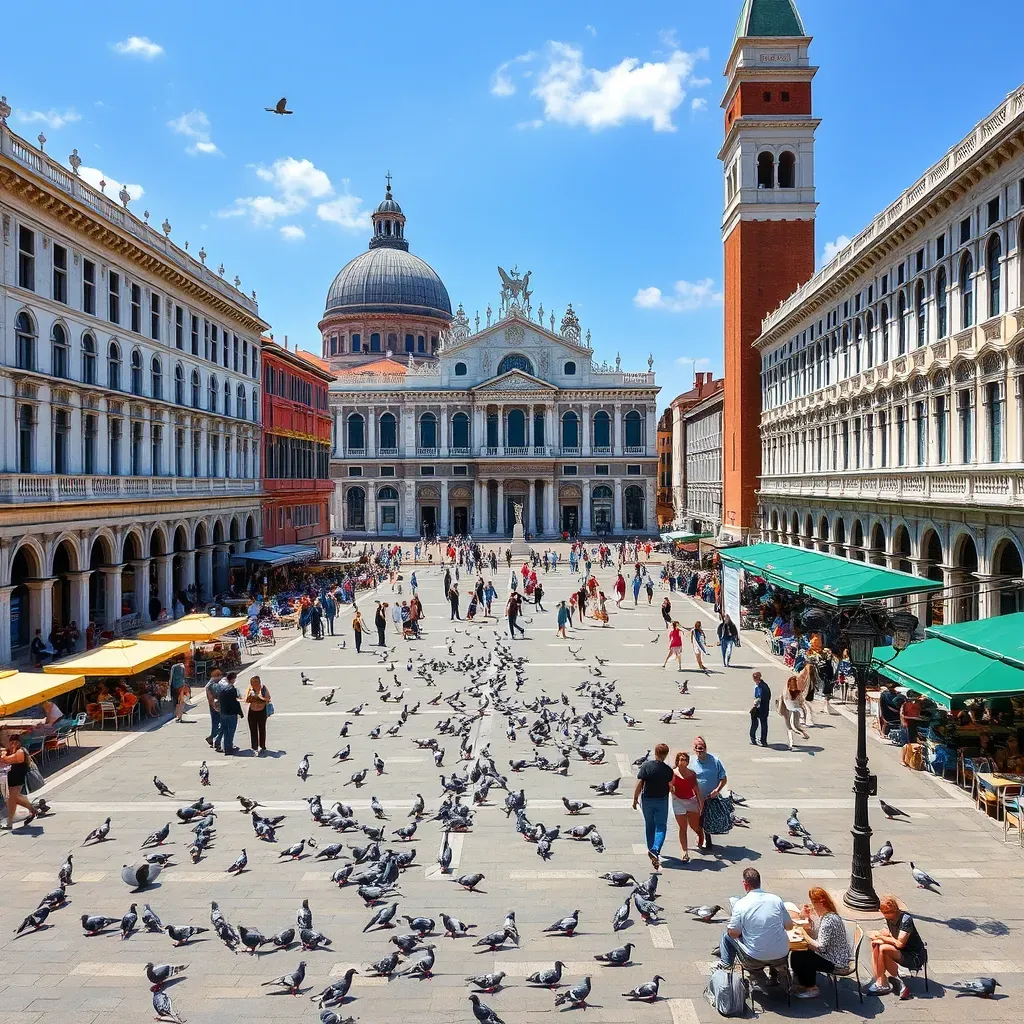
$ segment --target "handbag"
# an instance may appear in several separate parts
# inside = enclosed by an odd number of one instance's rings
[[[275,712],[274,704],[272,700],[266,706],[266,713],[267,717],[272,716]]]
[[[27,770],[25,782],[23,788],[25,792],[32,792],[42,788],[45,784],[45,780],[31,755],[26,754],[26,762]]]

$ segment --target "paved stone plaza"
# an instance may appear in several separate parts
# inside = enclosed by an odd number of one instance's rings
[[[458,768],[458,741],[446,736],[443,769],[411,740],[429,737],[451,709],[426,707],[427,700],[469,684],[453,671],[437,675],[434,689],[405,669],[407,656],[447,659],[447,640],[476,656],[504,620],[451,626],[437,568],[418,570],[428,632],[419,643],[397,642],[396,671],[411,704],[423,705],[395,737],[367,738],[370,729],[395,725],[401,705],[379,703],[375,684],[389,675],[374,653],[355,654],[348,615],[340,621],[346,645],[285,637],[257,666],[276,703],[267,733],[273,757],[219,757],[204,742],[209,723],[201,693],[191,723],[129,733],[56,776],[46,789],[56,815],[1,837],[4,972],[0,982],[0,1011],[23,1024],[51,1017],[68,1024],[151,1020],[153,1015],[145,962],[190,964],[184,978],[166,989],[177,1011],[193,1023],[271,1017],[317,1021],[311,995],[344,973],[390,953],[392,931],[361,932],[371,915],[351,885],[340,890],[328,880],[338,864],[280,860],[279,851],[302,838],[365,845],[361,832],[340,837],[312,822],[303,797],[314,794],[351,804],[361,822],[371,822],[370,798],[376,795],[389,815],[388,830],[404,825],[416,792],[422,793],[431,812],[439,803],[438,774]],[[606,719],[603,730],[618,741],[599,768],[574,759],[566,779],[531,768],[509,781],[526,789],[529,819],[553,826],[597,822],[607,851],[560,838],[546,864],[516,835],[496,790],[469,833],[453,837],[455,875],[478,870],[486,876],[477,893],[464,891],[436,868],[440,827],[424,819],[412,843],[417,860],[401,877],[400,913],[438,918],[442,911],[475,925],[476,937],[498,928],[514,908],[522,947],[480,953],[469,938],[432,937],[437,956],[433,980],[356,978],[343,1012],[366,1024],[418,1017],[424,1021],[472,1021],[465,976],[504,970],[506,989],[482,998],[508,1023],[555,1011],[553,994],[526,985],[524,976],[561,958],[566,980],[594,977],[588,1021],[708,1022],[718,1017],[701,996],[722,924],[700,925],[681,912],[686,904],[721,903],[741,892],[741,869],[756,864],[768,889],[801,904],[813,883],[841,893],[848,879],[854,730],[850,717],[818,714],[808,749],[788,752],[781,718],[772,716],[769,750],[748,745],[751,668],[762,669],[777,695],[784,675],[759,638],[749,638],[725,673],[713,648],[709,676],[665,670],[658,590],[652,607],[610,609],[612,628],[578,627],[569,643],[555,638],[553,612],[526,617],[527,638],[511,646],[529,661],[523,699],[571,692],[600,657],[641,726]],[[918,978],[911,1002],[866,997],[862,1008],[851,983],[841,983],[842,1008],[868,1018],[884,1012],[906,1020],[1018,1020],[1021,996],[1024,856],[951,785],[901,768],[896,750],[872,741],[869,751],[883,797],[911,814],[910,822],[886,822],[873,802],[874,848],[891,838],[897,863],[876,872],[876,888],[896,893],[915,915],[930,953],[930,992]],[[715,852],[681,864],[671,830],[659,896],[665,923],[613,931],[610,918],[628,890],[611,889],[596,875],[613,869],[648,875],[641,815],[630,808],[634,760],[661,739],[686,750],[699,732],[723,761],[752,826],[733,830]],[[216,900],[229,920],[271,934],[293,925],[302,898],[309,898],[315,927],[333,939],[330,949],[234,955],[210,932],[175,950],[166,935],[138,932],[122,943],[117,928],[88,939],[79,924],[82,913],[121,918],[131,902],[149,903],[166,924],[210,926],[210,900]],[[120,877],[121,865],[136,861],[143,838],[169,821],[177,861],[148,892],[132,896]],[[57,869],[70,850],[76,855],[69,905],[52,913],[44,930],[12,939],[13,928],[57,882]],[[218,812],[215,846],[194,866],[185,851],[192,832],[173,813],[201,795],[214,802]],[[770,840],[794,805],[817,840],[834,849],[835,858],[775,854]],[[476,745],[489,744],[500,770],[532,751],[524,733],[510,745],[502,717],[487,715],[472,729]],[[1003,987],[996,1001],[958,1000],[942,984],[977,974],[995,974]],[[267,814],[286,814],[275,846],[257,841],[238,794],[261,801]],[[804,1018],[831,1013],[830,995],[808,1002],[768,1001],[765,1013]],[[260,984],[294,969],[301,958],[308,964],[302,999]],[[666,978],[655,1005],[629,1004],[620,994],[659,973]],[[627,941],[635,943],[634,966],[602,969],[592,957]],[[710,608],[673,594],[674,615],[688,624],[713,621]],[[546,936],[542,929],[578,907],[580,927],[574,938]],[[565,569],[546,577],[546,608],[568,594],[573,579]],[[912,859],[942,882],[941,895],[917,890],[909,874]],[[657,713],[696,704],[695,720],[662,726]],[[110,814],[110,841],[81,849],[82,839]],[[347,743],[337,733],[351,719],[352,760],[340,766],[330,757]],[[563,811],[562,796],[587,800],[594,808],[572,821]],[[622,775],[617,796],[597,798],[588,785]],[[238,878],[224,872],[245,846],[250,868]],[[365,787],[342,786],[354,770],[371,768]],[[159,797],[151,781],[154,772],[177,793],[175,799]],[[304,753],[313,752],[308,781],[296,778],[296,766]],[[212,785],[201,790],[197,766],[206,757]],[[375,751],[386,761],[386,773],[378,779],[370,766]],[[365,700],[367,710],[356,719],[345,710]],[[249,734],[242,722],[235,740],[245,749]],[[690,681],[691,697],[680,697],[675,684]],[[313,687],[300,686],[300,669],[316,680]],[[337,704],[318,702],[337,686]],[[598,574],[609,595],[614,575]],[[865,950],[861,978],[870,981]]]

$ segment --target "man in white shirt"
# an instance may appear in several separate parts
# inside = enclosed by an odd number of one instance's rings
[[[762,891],[760,873],[752,867],[743,871],[743,886],[746,894],[733,905],[731,917],[720,944],[721,967],[731,968],[738,953],[743,960],[765,962],[781,960],[789,955],[789,942],[787,929],[793,927],[793,922],[782,900],[778,896]]]

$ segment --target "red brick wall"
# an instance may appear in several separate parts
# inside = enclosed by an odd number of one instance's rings
[[[795,82],[789,83],[773,81],[769,83],[745,82],[740,84],[726,113],[725,130],[728,131],[734,119],[743,115],[755,115],[772,114],[781,116],[790,115],[809,115],[811,111],[811,82]],[[783,101],[782,92],[788,93],[789,101]],[[770,101],[765,101],[764,93],[769,93],[771,97]]]
[[[751,345],[761,333],[761,319],[814,274],[814,221],[742,221],[724,242],[725,306],[724,310],[725,376],[723,459],[723,525],[748,530],[754,523],[761,462],[759,427],[761,408],[760,378],[761,354]]]

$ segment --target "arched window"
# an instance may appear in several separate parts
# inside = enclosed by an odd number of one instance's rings
[[[347,515],[347,529],[362,531],[366,529],[365,514],[365,491],[359,487],[354,487],[349,489],[346,495]]]
[[[578,449],[580,445],[579,421],[575,412],[571,411],[565,413],[562,419],[562,445],[563,449]]]
[[[454,369],[454,376],[467,376],[467,364],[463,362],[456,362]]]
[[[437,450],[437,419],[434,414],[429,412],[422,415],[419,422],[419,448],[427,450]]]
[[[925,345],[927,341],[927,312],[925,286],[923,281],[918,281],[915,290],[916,328],[917,336],[917,347],[921,347]]]
[[[239,384],[236,390],[236,416],[241,419],[246,419],[248,414],[247,410],[246,391],[244,385]]]
[[[993,235],[989,241],[986,250],[986,263],[988,287],[989,318],[999,315],[1001,311],[1001,243],[998,235]]]
[[[259,418],[259,407],[258,396],[256,388],[253,388],[251,394],[251,417],[253,422],[258,422]]]
[[[854,323],[854,342],[855,364],[855,372],[859,372],[861,367],[862,330],[862,323],[859,317]],[[871,365],[869,361],[867,365]]]
[[[576,375],[577,371],[577,367],[575,361],[567,361],[564,365],[564,375]]]
[[[195,409],[199,409],[201,405],[201,386],[200,375],[198,370],[193,369],[191,377],[191,406]]]
[[[534,372],[532,363],[526,356],[519,354],[511,354],[504,357],[499,364],[496,373],[500,375],[516,369],[532,374]]]
[[[778,182],[779,188],[796,188],[796,157],[794,153],[790,151],[785,151],[779,156],[778,171]]]
[[[887,362],[889,358],[889,312],[887,304],[882,303],[880,314],[881,322],[881,362]]]
[[[413,334],[407,333],[405,336],[405,349],[406,353],[413,353],[415,350],[415,338]]]
[[[15,324],[16,340],[16,365],[18,369],[36,370],[36,344],[37,336],[32,318],[26,312],[18,313]]]
[[[141,351],[135,348],[130,355],[130,389],[132,394],[137,395],[143,395],[143,365]]]
[[[382,453],[389,450],[396,452],[398,447],[397,442],[397,424],[396,417],[390,412],[383,413],[379,420],[380,448]]]
[[[646,529],[645,507],[644,491],[638,486],[634,485],[626,488],[623,494],[624,504],[624,529],[628,531],[638,531]]]
[[[154,356],[151,361],[151,384],[152,396],[156,399],[162,400],[163,396],[162,389],[162,365],[161,361],[158,357]]]
[[[940,340],[948,335],[948,320],[947,279],[946,271],[944,267],[938,270],[935,283],[937,318],[937,336]]]
[[[370,352],[380,352],[380,339],[381,337],[379,333],[372,333],[370,339]]]
[[[974,320],[973,293],[973,262],[969,253],[964,255],[960,266],[959,281],[961,305],[961,329],[966,329],[973,326]]]
[[[208,381],[208,410],[214,412],[218,412],[219,388],[218,380],[216,376],[211,374]]]
[[[32,407],[28,405],[22,405],[19,410],[18,419],[19,438],[18,445],[18,472],[25,474],[33,472],[34,452],[34,420]]]
[[[363,416],[357,413],[349,414],[347,422],[347,432],[346,447],[350,453],[357,452],[362,452],[365,448],[365,422]]]
[[[898,323],[898,354],[904,354],[906,351],[906,334],[907,306],[905,293],[900,292],[898,299],[897,313]]]
[[[67,378],[69,374],[69,359],[70,351],[66,329],[59,323],[54,323],[51,332],[52,358],[52,372],[55,377]]]
[[[632,448],[640,448],[644,446],[643,431],[643,418],[640,412],[636,410],[631,410],[624,418],[624,433],[625,437],[624,442],[627,449]]]
[[[185,405],[185,379],[182,364],[178,363],[175,367],[174,376],[174,400],[177,405]]]
[[[526,421],[524,412],[520,409],[513,409],[508,412],[506,442],[507,447],[516,448],[523,448],[526,444]]]
[[[121,372],[122,364],[120,350],[116,342],[111,341],[108,350],[108,387],[119,391],[121,387]]]
[[[594,415],[593,424],[593,445],[596,450],[604,449],[609,451],[611,447],[611,423],[609,415],[606,411],[601,410]]]
[[[95,338],[89,333],[84,333],[82,340],[82,378],[84,383],[92,385],[96,384],[97,375],[96,370],[96,363],[97,351]]]
[[[398,491],[393,486],[386,486],[379,489],[377,496],[377,501],[398,501]]]
[[[226,380],[224,384],[224,404],[223,409],[224,415],[229,416],[231,415],[231,389],[230,382]]]
[[[469,419],[466,413],[455,413],[452,419],[451,433],[452,431],[451,446],[456,449],[467,449],[470,447],[469,434]]]
[[[766,151],[759,154],[757,160],[757,187],[760,189],[772,189],[774,186],[775,175],[774,156],[771,152]]]
[[[69,436],[70,430],[69,414],[66,410],[60,409],[54,413],[53,466],[54,473],[63,475],[68,473]]]
[[[865,321],[865,332],[867,340],[867,366],[872,367],[874,364],[875,352],[873,324],[873,318],[870,311],[866,314]]]

